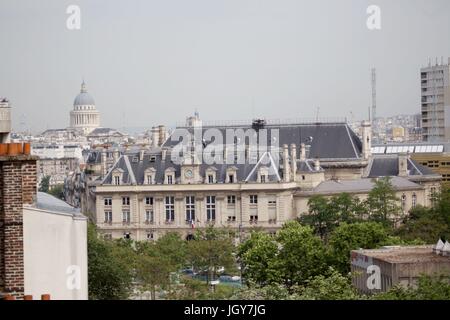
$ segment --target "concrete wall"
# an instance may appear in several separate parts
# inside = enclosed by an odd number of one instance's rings
[[[79,300],[88,298],[87,265],[87,219],[83,217],[75,217],[70,214],[57,213],[31,208],[24,208],[24,267],[25,295],[33,295],[34,299],[39,299],[42,294],[50,294],[52,300]],[[77,282],[71,280],[77,271],[68,274],[70,266],[79,266],[80,285],[79,289],[69,289],[67,282],[73,284]]]

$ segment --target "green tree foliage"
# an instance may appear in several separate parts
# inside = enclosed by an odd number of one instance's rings
[[[41,180],[41,182],[38,189],[41,193],[42,192],[48,193],[49,189],[50,176],[44,176]]]
[[[305,285],[297,290],[297,299],[304,300],[356,300],[361,298],[356,291],[351,282],[351,275],[345,276],[332,268],[329,268],[326,274],[316,276],[310,280],[309,279]]]
[[[435,208],[427,208],[419,206],[413,209],[408,216],[406,216],[401,226],[393,232],[403,239],[408,241],[421,240],[428,244],[435,244],[439,238],[448,238],[450,235],[450,228],[445,219]]]
[[[347,193],[343,193],[329,198],[319,195],[311,197],[308,202],[309,212],[301,216],[299,220],[302,224],[309,225],[313,228],[315,233],[320,236],[321,239],[327,242],[329,235],[340,223],[345,222],[349,223],[359,221],[366,212],[365,204],[356,197],[354,197]]]
[[[276,262],[276,268],[279,270],[282,283],[288,288],[293,286],[302,284],[309,278],[320,274],[325,270],[326,264],[326,252],[322,241],[318,237],[314,235],[313,230],[308,226],[303,226],[296,221],[290,221],[285,224],[277,234],[276,239],[279,244],[279,249]]]
[[[422,276],[418,281],[416,288],[410,287],[405,288],[399,285],[392,288],[389,291],[375,295],[372,299],[379,300],[450,300],[450,277],[446,276]]]
[[[123,244],[119,244],[112,241],[106,241],[98,237],[97,233],[94,226],[90,225],[88,229],[88,276],[89,298],[97,300],[105,300],[124,299],[128,298],[132,288],[133,272],[133,261],[131,249]]]
[[[350,254],[351,250],[355,250],[360,248],[369,249],[376,248],[382,245],[386,245],[390,238],[386,228],[381,223],[371,222],[359,222],[352,224],[342,223],[332,234],[330,237],[329,246],[331,261],[341,273],[346,274],[350,269]]]
[[[228,231],[215,228],[211,226],[204,230],[198,230],[195,235],[194,240],[190,240],[187,244],[187,257],[188,265],[192,265],[197,270],[206,274],[208,284],[211,279],[216,277],[218,269],[222,267],[229,270],[235,268],[235,260],[233,255],[235,247]]]
[[[400,211],[399,200],[396,196],[396,194],[391,182],[391,177],[384,177],[375,181],[375,185],[368,195],[367,202],[367,206],[369,210],[369,219],[376,222],[379,222],[386,226],[393,227],[398,220],[398,218]]]
[[[243,265],[245,280],[251,284],[264,285],[282,284],[289,289],[292,287],[303,283],[311,277],[320,274],[325,269],[326,261],[326,252],[323,244],[319,237],[314,235],[312,228],[308,226],[302,226],[298,221],[291,221],[286,223],[274,238],[262,233],[254,232],[249,239],[240,246],[239,253],[239,257]]]
[[[64,186],[62,185],[57,185],[52,188],[52,189],[48,191],[48,193],[59,199],[64,200],[64,194],[63,190]]]
[[[266,233],[256,231],[251,233],[249,238],[239,246],[238,255],[242,264],[243,268],[242,272],[245,279],[250,279],[256,284],[262,286],[277,282],[279,278],[276,262],[278,251],[278,244],[274,238]]]

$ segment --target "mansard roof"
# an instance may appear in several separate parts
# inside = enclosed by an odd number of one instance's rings
[[[362,151],[362,142],[353,130],[345,123],[313,123],[307,124],[265,125],[263,129],[267,129],[267,141],[265,142],[268,146],[275,144],[281,147],[285,144],[289,145],[294,144],[297,146],[297,152],[299,152],[300,145],[304,143],[310,147],[307,156],[308,158],[331,159],[360,159]],[[189,131],[192,135],[194,130],[192,127],[177,127],[163,145],[163,147],[171,148],[180,142],[182,138],[176,139],[183,132]],[[226,134],[227,130],[237,130],[241,129],[245,131],[253,127],[250,125],[234,126],[202,127],[202,132],[213,128],[218,130],[222,133],[223,139],[226,139]],[[278,130],[278,139],[273,139],[276,135],[276,130]],[[235,141],[226,141],[227,144],[233,144]],[[203,141],[208,145],[212,141]]]
[[[399,157],[396,153],[391,155],[373,155],[371,160],[369,164],[368,177],[372,178],[374,177],[395,176],[399,176]],[[430,169],[424,166],[409,158],[408,157],[407,164],[408,176],[416,176],[435,175]]]

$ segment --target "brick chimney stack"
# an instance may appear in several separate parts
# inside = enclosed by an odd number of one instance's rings
[[[23,206],[31,206],[35,204],[37,191],[37,184],[36,157],[29,154],[30,149],[29,144],[13,143],[0,144],[0,294],[5,293],[13,296],[22,297],[24,293],[24,258],[23,235]]]

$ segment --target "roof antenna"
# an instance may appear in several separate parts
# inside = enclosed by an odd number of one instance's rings
[[[319,117],[320,107],[317,107],[316,116],[316,122],[319,122]]]

